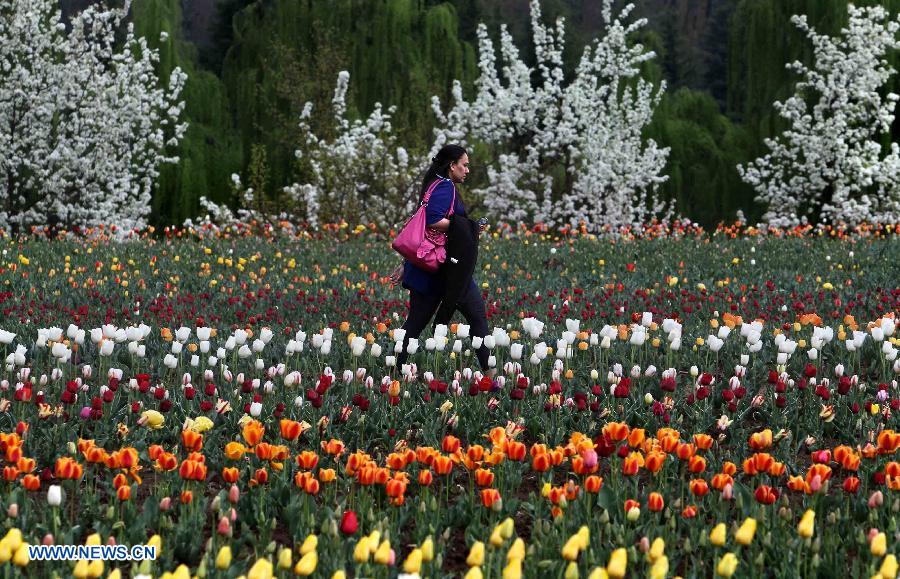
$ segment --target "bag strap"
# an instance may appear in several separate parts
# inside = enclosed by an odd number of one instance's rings
[[[421,205],[426,207],[431,195],[436,188],[442,181],[441,179],[436,179],[429,187],[426,192],[421,201],[420,205]],[[455,193],[455,187],[454,190]]]
[[[453,189],[453,192],[450,206],[448,211],[445,217],[448,217],[454,214],[455,206],[455,202],[457,193],[455,185],[451,180],[451,185]]]

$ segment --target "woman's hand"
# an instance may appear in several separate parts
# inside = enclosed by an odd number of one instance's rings
[[[391,287],[396,286],[400,281],[402,277],[404,269],[404,264],[402,263],[394,269],[390,275],[390,281]]]

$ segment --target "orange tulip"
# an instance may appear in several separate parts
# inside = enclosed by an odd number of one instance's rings
[[[434,458],[437,453],[437,451],[431,447],[417,447],[415,451],[416,457],[417,462],[424,465],[431,466]]]
[[[640,509],[640,504],[638,501],[631,499],[627,499],[624,503],[624,512],[627,513],[634,508]]]
[[[177,458],[173,453],[163,452],[159,456],[155,462],[155,468],[158,470],[167,472],[178,468],[178,462]]]
[[[281,419],[279,424],[281,437],[286,440],[293,441],[297,439],[301,435],[302,431],[301,423],[293,420],[285,419]]]
[[[601,489],[603,485],[603,478],[595,475],[590,475],[585,480],[585,487],[586,491],[592,494],[597,494]]]
[[[787,483],[787,487],[791,490],[797,492],[803,492],[807,494],[811,494],[811,490],[809,485],[803,477],[799,476],[790,476]]]
[[[644,441],[646,437],[646,433],[645,429],[636,428],[631,430],[627,438],[629,446],[633,448],[640,448]]]
[[[388,497],[395,498],[404,495],[407,485],[406,481],[395,479],[390,479],[386,485],[386,492]]]
[[[483,487],[487,487],[491,486],[494,480],[494,473],[490,470],[478,468],[475,472],[475,481],[478,486]]]
[[[95,445],[95,441],[92,439],[85,439],[79,438],[76,445],[78,452],[83,454]],[[151,445],[148,451],[152,452],[153,447],[159,445]]]
[[[640,467],[640,463],[638,457],[635,453],[630,453],[623,461],[622,466],[622,470],[623,474],[627,476],[631,476],[636,475]]]
[[[258,485],[263,485],[268,483],[269,478],[268,471],[264,468],[258,468],[249,482],[251,486]]]
[[[533,470],[540,472],[545,472],[550,469],[551,464],[551,460],[549,454],[544,453],[538,455],[533,458]]]
[[[12,482],[16,480],[19,473],[18,469],[14,466],[3,466],[3,476],[4,480],[8,482]]]
[[[683,509],[682,513],[682,517],[687,519],[696,517],[698,513],[698,508],[694,505],[688,505]]]
[[[448,456],[440,455],[436,457],[435,456],[433,464],[435,472],[439,475],[449,475],[453,467],[453,463]]]
[[[723,473],[718,474],[714,475],[710,483],[712,487],[718,491],[722,491],[728,484],[734,485],[734,481],[731,475]]]
[[[192,503],[193,496],[192,491],[186,490],[180,494],[180,502],[185,505]]]
[[[375,481],[377,469],[374,465],[367,465],[357,470],[357,479],[360,484],[364,486],[369,486],[375,484]]]
[[[36,491],[40,489],[41,483],[39,476],[32,474],[26,474],[22,480],[22,485],[26,490],[31,491]]]
[[[117,489],[124,485],[128,485],[128,481],[126,475],[121,472],[114,477],[113,482],[113,488]]]
[[[116,494],[119,501],[126,501],[130,499],[131,495],[131,486],[127,485],[124,485],[117,488]]]
[[[784,463],[778,462],[773,462],[768,471],[768,473],[772,476],[778,477],[783,475],[786,470]]]
[[[256,445],[255,450],[256,455],[260,460],[269,461],[274,458],[274,447],[270,444],[265,442],[261,442]]]
[[[696,446],[692,444],[688,443],[679,443],[676,448],[675,453],[677,457],[681,460],[689,460],[695,455],[696,451]]]
[[[332,439],[327,442],[322,441],[322,447],[325,452],[330,455],[335,456],[339,456],[344,453],[346,448],[343,442],[336,439]]]
[[[314,496],[318,494],[320,490],[320,484],[318,480],[311,477],[307,479],[303,488],[306,493]]]
[[[466,454],[469,460],[473,462],[480,462],[483,458],[485,450],[483,446],[479,445],[475,445],[467,447]]]
[[[89,447],[84,454],[86,461],[91,464],[96,464],[107,463],[110,457],[105,449],[98,447]],[[110,468],[116,468],[115,464]]]
[[[751,449],[758,451],[767,449],[772,446],[773,440],[773,434],[770,428],[762,431],[752,434],[749,439],[748,443]]]
[[[83,474],[83,466],[70,457],[62,457],[57,459],[55,466],[55,474],[57,478],[64,479],[72,479],[76,480],[81,478]]]
[[[647,470],[654,474],[659,472],[664,465],[668,455],[662,452],[656,451],[652,451],[648,453],[645,463]]]
[[[265,428],[263,424],[255,420],[251,419],[244,424],[242,431],[242,436],[247,444],[251,447],[256,446],[262,439],[265,432]]]
[[[661,494],[657,492],[651,492],[648,497],[648,509],[653,512],[659,512],[664,508],[665,504],[664,500]]]
[[[524,460],[526,453],[526,447],[523,443],[516,441],[508,441],[507,444],[506,455],[510,460],[518,462]]]
[[[22,457],[16,462],[16,466],[21,473],[29,473],[33,471],[36,464],[34,459],[30,458]]]
[[[239,469],[232,467],[225,467],[222,471],[222,476],[225,481],[229,483],[234,483],[238,480],[239,476]]]
[[[689,486],[690,491],[694,496],[701,497],[705,496],[709,491],[709,486],[704,479],[694,479],[690,481]]]
[[[320,469],[318,473],[318,477],[321,483],[330,483],[336,481],[336,471],[333,469]]]
[[[247,449],[244,445],[238,442],[233,441],[226,444],[224,449],[224,453],[226,457],[230,460],[240,460],[243,456]]]
[[[296,461],[299,467],[306,470],[313,470],[318,465],[319,457],[314,451],[305,450],[296,455]]]
[[[629,434],[629,429],[628,425],[624,423],[610,422],[603,426],[602,433],[610,438],[613,442],[620,442],[626,439]]]
[[[203,435],[192,430],[188,429],[187,430],[183,430],[181,434],[183,447],[189,452],[193,451],[198,452],[202,449],[203,443]]]
[[[432,473],[430,469],[424,469],[419,471],[418,478],[418,483],[422,486],[430,486],[433,481],[433,477]]]
[[[452,435],[446,435],[442,441],[442,451],[449,454],[457,452],[460,448],[460,440],[456,437]]]
[[[714,441],[712,437],[706,434],[699,433],[693,435],[693,441],[697,448],[702,450],[706,450],[710,449]]]
[[[806,477],[806,482],[811,483],[814,477],[818,476],[820,479],[820,483],[823,483],[831,478],[832,470],[829,466],[822,464],[813,464],[808,469]],[[900,475],[900,465],[898,465],[898,475]],[[897,476],[896,474],[891,476]],[[887,468],[885,470],[887,473]]]
[[[728,475],[732,476],[736,474],[737,470],[737,466],[733,463],[729,461],[723,463],[721,472]]]
[[[690,458],[688,465],[688,468],[691,473],[698,474],[704,472],[706,468],[706,460],[702,456],[695,455]]]
[[[877,436],[877,448],[879,453],[886,454],[895,452],[900,446],[900,434],[899,434],[892,430],[884,430]]]
[[[484,507],[488,508],[492,508],[497,502],[501,500],[500,492],[496,489],[489,488],[487,489],[483,489],[480,494],[482,503]]]

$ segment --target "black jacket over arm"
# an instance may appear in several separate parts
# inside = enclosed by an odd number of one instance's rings
[[[446,246],[447,258],[440,270],[444,280],[445,289],[441,304],[435,316],[435,324],[448,324],[456,308],[457,301],[463,294],[471,280],[477,260],[478,252],[479,227],[477,223],[466,217],[454,214],[449,217],[450,223],[448,231],[448,238]]]

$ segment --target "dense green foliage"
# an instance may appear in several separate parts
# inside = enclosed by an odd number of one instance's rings
[[[181,224],[185,219],[196,216],[200,210],[199,199],[204,196],[215,201],[225,201],[228,197],[228,184],[231,173],[240,171],[242,143],[233,130],[228,97],[220,80],[213,74],[197,67],[194,47],[178,38],[181,22],[180,2],[176,0],[144,0],[133,5],[137,33],[146,37],[149,44],[160,49],[160,76],[165,80],[176,66],[187,72],[188,78],[183,95],[186,105],[184,118],[189,124],[186,135],[179,147],[179,164],[163,166],[153,201],[152,222],[162,225]],[[162,40],[161,32],[167,33],[168,37]]]
[[[255,146],[266,160],[261,182],[270,190],[291,183],[298,177],[294,153],[302,136],[296,122],[305,102],[314,103],[311,128],[324,139],[333,131],[331,103],[338,70],[349,70],[351,77],[348,99],[351,115],[366,116],[377,102],[398,107],[392,123],[407,148],[426,147],[432,136],[431,94],[447,100],[453,79],[460,79],[469,92],[478,73],[475,29],[483,21],[496,38],[502,23],[508,27],[526,60],[533,54],[527,0],[374,0],[221,0],[215,3],[217,16],[211,20],[211,42],[199,49],[185,39],[179,0],[146,0],[134,6],[138,30],[162,48],[162,73],[180,65],[190,75],[186,90],[188,134],[180,149],[181,164],[164,170],[154,202],[154,221],[159,224],[178,223],[198,213],[200,195],[221,201],[230,199],[229,174],[260,172],[260,167],[251,168],[251,151]],[[649,18],[649,27],[640,39],[658,54],[645,73],[655,80],[666,80],[669,89],[647,134],[671,149],[663,195],[676,201],[678,211],[705,226],[733,219],[740,208],[751,221],[763,211],[753,202],[753,192],[740,179],[734,166],[764,152],[763,140],[785,129],[771,103],[791,95],[797,78],[784,65],[795,60],[809,61],[813,49],[790,21],[791,14],[806,14],[814,27],[834,35],[846,21],[846,2],[835,0],[717,0],[708,2],[648,0],[638,3],[635,16]],[[566,18],[565,64],[572,70],[586,43],[600,33],[599,4],[578,0],[547,0],[541,3],[545,21]],[[861,4],[882,3],[895,13],[900,9],[900,0],[862,0]],[[171,34],[163,43],[157,40],[162,29]]]

